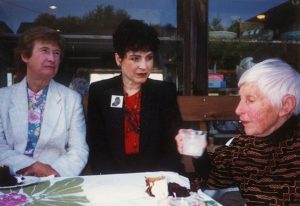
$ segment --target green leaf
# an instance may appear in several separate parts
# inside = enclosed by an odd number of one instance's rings
[[[51,192],[47,191],[44,194],[48,196],[55,196],[60,195],[58,196],[71,194],[78,193],[79,193],[83,191],[81,187],[82,186],[79,186],[71,188],[64,187],[60,186],[60,187],[55,188],[55,190],[49,191]]]
[[[211,200],[207,201],[205,201],[206,206],[218,206],[218,205],[215,201]]]
[[[37,193],[41,192],[47,188],[49,187],[50,183],[50,181],[45,181],[47,182],[42,182],[37,184],[31,185],[24,187],[23,188],[23,192],[27,194],[28,196],[32,196]]]
[[[50,197],[47,199],[52,200],[61,201],[74,202],[89,203],[89,200],[84,196],[61,196],[59,197]]]
[[[62,206],[79,206],[83,203],[87,203],[90,201],[84,196],[75,196],[74,193],[78,193],[83,191],[81,185],[84,180],[82,177],[70,178],[55,182],[51,187],[49,181],[38,184],[27,188],[27,187],[22,190],[34,200],[30,203],[26,204],[25,206]]]
[[[82,206],[82,205],[78,203],[74,203],[65,201],[48,201],[42,200],[44,201],[38,201],[34,203],[34,205],[39,206]]]
[[[75,177],[77,178],[70,178],[59,181],[56,182],[45,191],[45,194],[51,195],[56,194],[61,194],[59,195],[74,193],[81,192],[83,191],[80,186],[80,185],[84,180],[84,179],[80,177]]]
[[[53,204],[40,201],[36,200],[38,201],[29,202],[31,203],[27,203],[23,206],[53,206]]]
[[[21,188],[10,188],[8,189],[0,189],[0,193],[7,194],[13,192],[17,192],[18,193],[20,189]]]

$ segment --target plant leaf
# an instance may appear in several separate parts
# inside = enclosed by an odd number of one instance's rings
[[[65,194],[81,192],[83,191],[80,186],[80,185],[84,180],[84,179],[80,177],[76,177],[74,178],[69,178],[59,181],[56,182],[45,191],[45,194],[51,195],[58,194],[62,195]]]
[[[38,184],[30,185],[26,187],[23,187],[23,192],[27,194],[28,196],[32,196],[37,193],[41,192],[47,188],[49,187],[50,183],[50,181],[44,181],[46,182],[42,182]]]

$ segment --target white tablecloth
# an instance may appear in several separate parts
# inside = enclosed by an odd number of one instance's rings
[[[167,177],[168,182],[175,182],[185,187],[189,188],[189,183],[188,179],[173,172],[148,172],[144,173],[135,173],[123,174],[105,175],[89,176],[69,177],[49,178],[37,184],[34,184],[23,187],[6,190],[0,190],[0,205],[8,195],[17,195],[13,198],[19,198],[21,203],[21,198],[23,198],[23,203],[18,205],[24,205],[27,203],[32,203],[32,205],[40,203],[47,203],[50,205],[75,205],[76,202],[77,205],[100,206],[154,206],[161,205],[162,201],[158,201],[153,197],[151,197],[145,192],[146,188],[145,177],[153,177],[162,175]],[[205,200],[209,200],[214,201],[210,197],[199,191],[199,195]],[[212,205],[218,205],[216,202]]]
[[[155,198],[151,197],[145,192],[146,188],[145,177],[151,177],[165,175],[168,179],[168,181],[175,182],[185,187],[189,187],[188,179],[175,173],[171,172],[150,172],[148,173],[135,173],[129,174],[107,175],[103,175],[97,178],[90,177],[86,177],[86,182],[84,186],[85,193],[88,199],[95,205],[117,205],[128,206],[138,205],[141,206],[152,206],[157,204]]]

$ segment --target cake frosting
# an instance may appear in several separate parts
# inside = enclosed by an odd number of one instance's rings
[[[146,191],[149,195],[159,199],[162,199],[168,197],[168,185],[167,180],[165,176],[160,176],[156,177],[146,177],[146,184],[147,188]]]

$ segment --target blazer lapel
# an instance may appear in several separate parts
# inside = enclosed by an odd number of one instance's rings
[[[42,123],[40,136],[36,148],[43,148],[51,137],[54,131],[56,130],[57,124],[59,124],[59,117],[61,113],[62,107],[60,92],[57,87],[55,82],[52,79],[49,85],[49,86],[47,95],[45,108],[43,114],[43,121]]]
[[[118,125],[118,126],[111,127],[114,131],[113,130],[114,135],[111,136],[113,136],[112,143],[116,149],[116,152],[119,152],[120,154],[124,154],[124,141],[123,112],[124,100],[122,108],[113,108],[109,106],[108,108],[109,112],[108,121],[112,123],[112,126],[114,125]],[[112,80],[110,89],[108,89],[104,95],[107,100],[107,104],[111,105],[110,104],[112,95],[118,95],[123,96],[123,86],[121,75],[119,75]]]
[[[153,100],[154,97],[153,92],[154,92],[152,87],[151,82],[150,83],[148,79],[143,85],[142,88],[141,105],[142,103],[141,111],[141,115],[140,120],[141,118],[140,126],[141,130],[140,137],[140,151],[144,151],[144,149],[148,144],[149,138],[149,134],[151,134],[151,130],[152,128],[151,124],[154,122],[149,122],[149,117],[153,116],[152,110],[155,102]]]
[[[14,145],[18,148],[14,148],[19,151],[24,151],[26,147],[28,136],[28,106],[27,91],[26,79],[24,78],[23,80],[12,89],[12,91],[10,99],[11,104],[9,108],[9,119],[11,127],[11,131],[14,135],[15,139],[14,141],[18,143]]]

